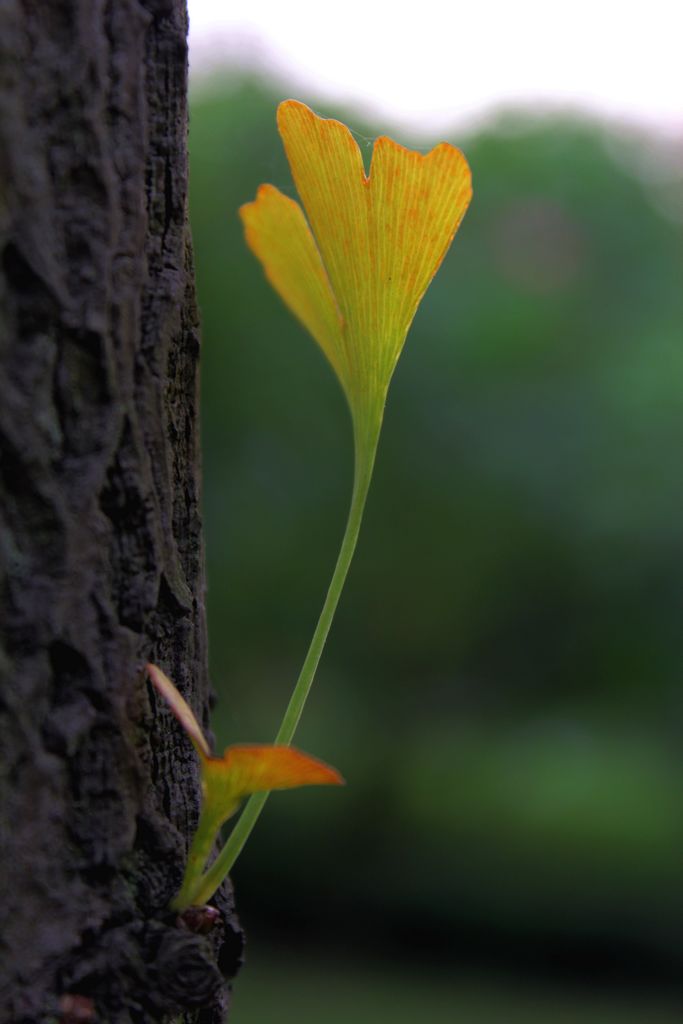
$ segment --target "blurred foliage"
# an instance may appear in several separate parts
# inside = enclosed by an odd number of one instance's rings
[[[680,1024],[680,1008],[674,1000],[641,995],[627,997],[610,994],[513,984],[507,979],[493,976],[444,979],[440,973],[424,968],[417,977],[390,965],[373,968],[321,962],[315,955],[308,955],[304,972],[298,959],[280,954],[265,957],[258,948],[235,988],[230,1024],[277,1022],[281,1024],[300,1024],[304,1021],[346,1024],[451,1024],[456,1021],[466,1024]]]
[[[419,311],[391,389],[376,475],[356,558],[297,743],[340,767],[350,783],[345,792],[275,795],[236,872],[242,904],[342,929],[350,907],[401,936],[401,919],[410,916],[449,935],[474,927],[514,937],[570,935],[632,950],[635,957],[674,958],[683,952],[679,935],[683,866],[680,651],[683,479],[683,303],[680,223],[665,214],[673,180],[653,140],[587,121],[512,112],[457,142],[472,164],[475,198],[449,255]],[[268,741],[274,735],[318,614],[341,537],[351,481],[351,427],[340,390],[317,347],[282,306],[244,245],[236,211],[265,180],[295,194],[274,124],[277,98],[263,85],[246,79],[217,82],[194,95],[191,124],[191,211],[203,328],[203,437],[212,673],[220,697],[215,725],[220,741]],[[367,163],[377,127],[325,107],[355,128]]]

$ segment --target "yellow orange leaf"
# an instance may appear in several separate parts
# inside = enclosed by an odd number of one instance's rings
[[[166,700],[175,716],[187,734],[200,756],[209,757],[210,749],[197,720],[191,709],[169,678],[156,665],[148,664],[146,668],[149,677],[156,690]]]
[[[470,170],[461,151],[443,142],[426,155],[411,151],[383,136],[375,141],[369,176],[365,174],[361,153],[350,131],[338,121],[319,118],[306,105],[289,99],[278,108],[278,124],[294,180],[312,231],[290,207],[295,204],[270,187],[259,190],[256,200],[242,208],[247,240],[282,298],[310,330],[329,358],[347,394],[355,419],[366,414],[369,406],[381,410],[392,373],[417,306],[444,257],[472,196]],[[297,225],[288,232],[285,222]]]
[[[241,799],[253,793],[312,785],[342,785],[344,780],[336,769],[309,755],[289,746],[273,745],[236,745],[226,748],[223,758],[211,757],[204,761],[202,767],[202,779],[206,812],[212,820],[223,822],[233,813]]]
[[[263,264],[267,278],[283,300],[309,331],[328,357],[339,377],[343,380],[344,366],[338,361],[341,342],[341,317],[321,257],[300,206],[271,185],[261,185],[258,190],[256,201],[245,204],[240,208],[247,242]]]

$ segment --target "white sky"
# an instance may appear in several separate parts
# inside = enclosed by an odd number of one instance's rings
[[[621,120],[676,134],[683,133],[683,0],[544,0],[412,0],[411,4],[381,0],[316,0],[188,0],[190,16],[190,59],[194,83],[219,64],[256,66],[281,80],[284,91],[301,99],[326,98],[349,101],[368,112],[427,134],[446,127],[469,124],[503,105],[526,100],[542,106],[569,105],[615,116]]]

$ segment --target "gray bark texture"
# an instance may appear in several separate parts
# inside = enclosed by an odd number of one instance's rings
[[[228,884],[217,895],[218,921],[208,934],[195,919],[178,920],[166,909],[180,882],[198,811],[198,769],[192,748],[145,678],[142,666],[150,659],[165,668],[206,725],[210,698],[206,659],[203,550],[199,498],[198,397],[199,337],[187,216],[187,20],[184,0],[0,0],[0,677],[2,871],[0,877],[0,1020],[3,1024],[186,1021],[216,1024],[226,1018],[230,978],[240,962],[241,937]]]

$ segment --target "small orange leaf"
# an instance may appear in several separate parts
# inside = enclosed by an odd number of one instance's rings
[[[233,813],[241,799],[253,793],[311,785],[344,785],[344,780],[337,770],[317,759],[292,747],[277,745],[237,745],[226,748],[223,758],[210,757],[203,762],[202,771],[205,805],[210,816],[224,821]]]
[[[200,755],[203,798],[200,819],[190,848],[182,887],[172,905],[179,910],[192,905],[201,887],[204,870],[221,825],[235,812],[242,798],[254,793],[312,785],[344,785],[344,780],[336,769],[309,755],[286,745],[237,745],[226,748],[222,758],[211,756],[210,749],[194,713],[168,677],[156,665],[148,664],[145,668],[154,687],[167,702]],[[214,885],[203,898],[208,898],[215,889]]]
[[[169,678],[156,666],[152,664],[147,664],[146,669],[149,677],[156,690],[166,700],[175,716],[188,736],[201,757],[206,758],[210,756],[210,749],[197,720],[191,709]]]

